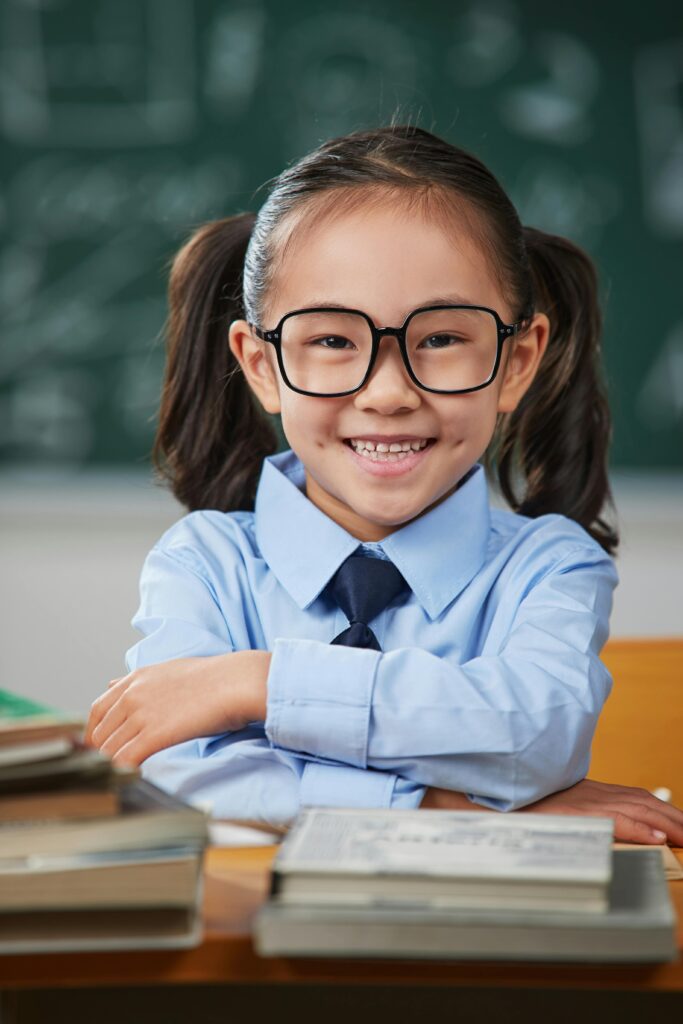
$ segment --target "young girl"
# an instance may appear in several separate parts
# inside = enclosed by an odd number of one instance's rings
[[[599,316],[594,268],[585,253],[567,240],[523,226],[499,183],[475,157],[416,127],[391,126],[331,140],[281,173],[257,216],[245,213],[203,226],[180,251],[171,270],[168,360],[154,457],[190,513],[168,530],[150,552],[142,571],[140,608],[132,622],[144,636],[127,654],[128,675],[113,681],[92,708],[86,739],[121,763],[141,764],[143,775],[192,802],[211,805],[214,816],[287,824],[302,806],[430,807],[610,814],[620,839],[683,842],[683,813],[642,791],[587,781],[592,735],[612,681],[598,657],[608,635],[617,534],[600,516],[610,497],[605,466],[610,419],[599,377]],[[495,472],[512,512],[490,508],[482,459]],[[280,416],[289,448],[281,453],[266,411]]]

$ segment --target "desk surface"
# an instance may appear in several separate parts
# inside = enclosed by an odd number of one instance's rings
[[[205,983],[238,983],[329,982],[429,984],[612,988],[683,991],[683,880],[668,883],[678,915],[679,960],[669,964],[649,966],[623,966],[437,961],[263,958],[255,954],[250,937],[251,922],[267,891],[269,870],[275,847],[233,849],[213,848],[207,851],[205,870],[206,881],[204,910],[206,933],[203,943],[196,949],[140,952],[60,954],[0,957],[0,988],[55,988],[67,986]],[[678,856],[683,862],[683,849],[676,850]]]
[[[209,849],[205,864],[204,941],[196,949],[140,952],[60,954],[0,957],[0,989],[58,988],[64,986],[208,983],[371,983],[525,987],[569,987],[683,991],[683,880],[669,883],[678,918],[678,961],[668,964],[649,966],[623,966],[439,961],[261,958],[254,951],[250,936],[253,916],[265,897],[274,847],[248,849]],[[654,641],[630,642],[612,642],[610,659],[635,676],[656,681],[658,658],[665,658],[667,674],[683,665],[683,641],[662,642]],[[683,862],[683,847],[675,851]],[[676,682],[681,686],[683,673],[679,673]],[[678,707],[683,703],[676,691]]]

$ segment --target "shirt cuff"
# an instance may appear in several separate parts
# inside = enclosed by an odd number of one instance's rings
[[[396,779],[394,774],[369,769],[364,770],[344,765],[329,765],[311,761],[307,761],[304,766],[300,787],[300,803],[301,807],[310,806],[372,808],[393,806],[392,796]]]
[[[509,811],[513,809],[513,802],[508,799],[486,797],[479,794],[465,793],[465,796],[475,805],[479,805],[496,811],[505,812]]]
[[[324,757],[360,768],[366,769],[372,695],[381,652],[302,639],[276,639],[273,644],[272,655],[267,683],[267,713],[264,725],[266,734],[273,746]]]
[[[427,787],[404,777],[397,775],[391,803],[391,807],[397,809],[412,809],[419,808]]]

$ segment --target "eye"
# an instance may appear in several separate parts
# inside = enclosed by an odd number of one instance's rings
[[[354,345],[349,340],[339,336],[326,336],[318,339],[311,339],[308,344],[325,348],[329,348],[335,350],[340,350],[345,345]]]
[[[423,340],[421,346],[436,348],[442,348],[449,347],[451,342],[454,342],[456,345],[465,343],[466,339],[462,337],[452,334],[435,334]],[[428,344],[433,341],[437,343],[433,345]]]

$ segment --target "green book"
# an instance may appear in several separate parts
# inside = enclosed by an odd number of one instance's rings
[[[0,689],[0,795],[60,786],[67,782],[104,775],[110,771],[109,760],[96,751],[82,747],[82,735],[85,724],[82,717],[61,711],[43,703],[5,689]]]
[[[64,717],[60,712],[51,707],[4,689],[0,689],[0,719],[4,725],[4,720],[23,719],[38,716]]]
[[[81,731],[85,724],[82,717],[61,711],[43,703],[5,689],[0,689],[0,746],[50,739],[60,736],[71,736]]]

